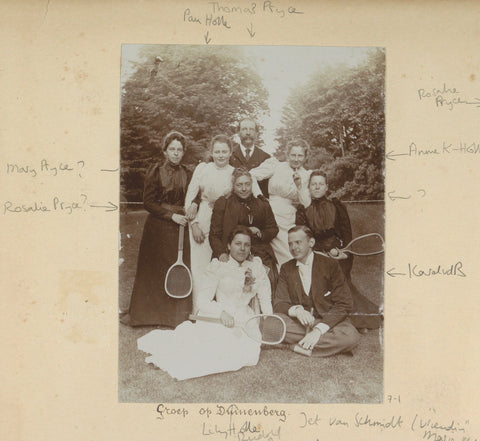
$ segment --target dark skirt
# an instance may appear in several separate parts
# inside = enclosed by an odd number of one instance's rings
[[[128,314],[120,321],[131,326],[152,325],[160,325],[175,327],[187,319],[192,310],[192,296],[182,299],[175,299],[168,296],[165,291],[165,277],[171,265],[175,263],[178,257],[179,225],[173,222],[157,218],[150,213],[145,222],[144,228],[139,250],[136,275]],[[188,231],[185,227],[183,260],[186,265],[190,267],[190,252]]]

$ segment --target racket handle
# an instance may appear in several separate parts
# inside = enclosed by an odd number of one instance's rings
[[[312,354],[312,350],[310,349],[305,349],[299,345],[297,344],[293,346],[292,350],[296,353],[307,356],[311,356]]]
[[[182,225],[180,225],[179,228],[179,236],[178,247],[179,255],[182,251],[183,253],[184,239],[184,228],[186,228]]]
[[[190,314],[189,317],[190,320],[197,320],[215,323],[222,323],[220,318],[209,317],[205,316],[200,316],[192,314]]]

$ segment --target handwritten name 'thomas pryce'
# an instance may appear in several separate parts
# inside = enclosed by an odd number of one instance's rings
[[[207,2],[210,6],[209,10],[206,12],[204,20],[189,8],[185,8],[183,15],[183,21],[187,23],[194,23],[209,26],[223,26],[224,28],[231,29],[231,25],[227,18],[229,16],[252,16],[257,14],[257,12],[281,18],[283,18],[288,14],[292,15],[303,14],[303,12],[299,11],[294,7],[290,6],[286,9],[277,7],[272,1],[265,1],[259,4],[252,2],[249,6],[223,5],[218,2]]]

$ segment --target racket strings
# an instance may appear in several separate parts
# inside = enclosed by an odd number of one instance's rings
[[[370,255],[382,253],[384,250],[384,243],[383,239],[380,235],[376,234],[366,235],[367,236],[360,237],[351,242],[349,246],[346,249],[357,255]]]
[[[285,336],[286,328],[284,321],[280,317],[273,315],[265,316],[254,317],[247,321],[245,328],[248,335],[252,338],[266,344],[277,344],[281,342]]]
[[[188,269],[181,265],[177,265],[170,268],[167,275],[165,285],[166,290],[169,296],[174,297],[186,297],[190,292],[192,288],[190,275]]]

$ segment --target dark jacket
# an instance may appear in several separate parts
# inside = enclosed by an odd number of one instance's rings
[[[166,160],[162,165],[158,164],[153,165],[148,170],[145,178],[143,198],[144,208],[155,217],[167,220],[171,220],[173,214],[184,214],[184,209],[183,207],[186,193],[192,174],[191,170],[182,164],[174,166]]]
[[[338,199],[334,198],[331,200],[323,197],[317,200],[313,200],[311,204],[306,208],[301,204],[297,210],[296,219],[296,225],[305,225],[309,227],[314,234],[316,242],[315,250],[320,251],[328,251],[334,247],[340,248],[346,246],[352,239],[352,233],[350,221],[346,208]]]
[[[258,147],[254,147],[253,152],[251,156],[247,162],[246,158],[245,158],[239,145],[235,143],[230,160],[230,165],[236,168],[243,166],[250,170],[259,166],[262,162],[271,157],[270,155]],[[268,197],[268,179],[258,182],[258,183],[262,192],[265,197]]]
[[[313,302],[314,316],[319,318],[331,328],[344,320],[352,309],[353,303],[351,294],[343,273],[337,261],[315,253],[312,271],[312,281],[309,296]],[[288,314],[289,307],[302,304],[302,299],[305,294],[295,258],[282,265],[278,282],[273,301],[274,312]]]
[[[273,238],[277,235],[279,230],[269,203],[265,200],[251,196],[248,200],[243,201],[234,194],[227,197],[222,196],[215,203],[212,214],[209,239],[212,250],[212,258],[218,258],[223,252],[228,254],[227,245],[228,237],[231,231],[238,225],[253,226],[257,227],[262,233],[262,238],[254,236],[252,240],[252,254],[256,255],[263,259],[266,253],[276,262],[270,243]]]
[[[296,225],[304,225],[310,228],[314,234],[315,240],[314,250],[324,252],[330,251],[333,248],[341,248],[346,246],[352,239],[352,231],[349,216],[346,207],[336,198],[330,199],[323,197],[314,201],[306,208],[302,205],[298,207],[296,215]],[[348,278],[351,271],[353,263],[353,257],[350,253],[347,259],[342,260],[340,264]]]

